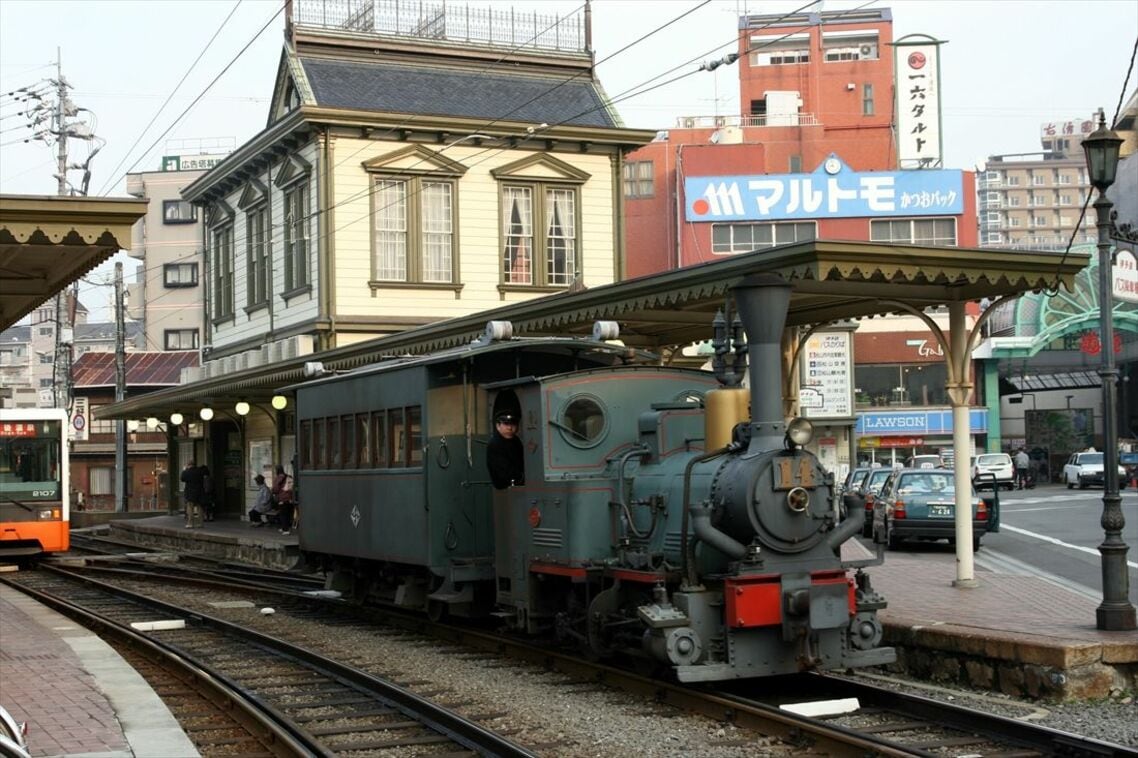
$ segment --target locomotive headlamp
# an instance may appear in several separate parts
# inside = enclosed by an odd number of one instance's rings
[[[812,422],[805,418],[797,417],[790,422],[787,427],[786,438],[793,444],[800,447],[806,445],[813,439],[814,429]]]

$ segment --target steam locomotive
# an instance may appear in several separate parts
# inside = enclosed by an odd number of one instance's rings
[[[306,558],[327,570],[332,588],[440,616],[496,617],[516,632],[573,641],[599,655],[648,659],[671,669],[680,681],[711,681],[883,664],[894,660],[894,649],[883,646],[877,611],[885,606],[863,569],[882,560],[842,561],[839,548],[862,530],[864,507],[841,508],[834,478],[805,447],[813,430],[807,419],[783,420],[780,345],[791,289],[779,278],[751,277],[736,285],[736,364],[726,370],[726,328],[719,325],[717,373],[654,365],[652,355],[617,344],[602,321],[591,338],[514,338],[508,324],[491,322],[484,337],[462,348],[416,357],[395,357],[349,373],[322,377],[296,386],[299,474],[306,509],[299,542]],[[502,490],[492,488],[485,462],[490,419],[507,410],[521,418],[525,484]],[[744,372],[744,352],[749,359],[749,390],[734,385]]]

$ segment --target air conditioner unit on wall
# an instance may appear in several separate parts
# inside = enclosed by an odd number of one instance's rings
[[[313,335],[297,335],[287,340],[290,357],[295,357],[312,354],[315,349],[315,341]]]
[[[859,48],[859,53],[862,58],[877,58],[877,45],[866,43],[868,44],[862,44]]]

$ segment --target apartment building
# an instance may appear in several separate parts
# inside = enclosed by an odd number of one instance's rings
[[[1083,208],[1090,192],[1081,140],[1096,128],[1092,118],[1046,123],[1041,128],[1041,152],[990,156],[978,181],[978,208],[981,246],[1037,250],[1065,250],[1069,244],[1094,243],[1097,239],[1094,211],[1089,206],[1084,214]]]
[[[12,326],[0,333],[0,407],[13,408],[56,407],[58,389],[60,402],[66,402],[71,384],[71,376],[67,365],[87,353],[113,353],[115,349],[115,324],[111,322],[88,323],[89,310],[69,295],[65,295],[64,309],[74,308],[74,325],[72,329],[64,328],[57,346],[57,324],[55,298],[48,301],[31,312],[28,324]],[[138,323],[129,322],[124,326],[127,351],[141,350],[142,332]],[[66,310],[62,321],[67,322]]]
[[[181,191],[202,176],[207,169],[221,162],[232,147],[223,150],[213,145],[188,149],[185,155],[164,155],[160,170],[127,174],[127,193],[136,197],[149,199],[147,214],[132,227],[131,257],[141,261],[135,281],[127,286],[127,316],[140,322],[146,349],[152,351],[198,350],[202,344],[204,315],[204,279],[203,223],[198,208],[181,197]]]

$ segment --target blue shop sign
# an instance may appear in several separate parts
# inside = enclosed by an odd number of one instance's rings
[[[958,215],[964,212],[963,179],[961,170],[915,170],[891,172],[853,172],[833,154],[813,174],[737,175],[685,178],[685,217],[688,222],[762,221],[793,219],[943,215]]]
[[[951,435],[953,429],[951,409],[934,410],[866,412],[858,415],[855,430],[857,434],[873,436],[906,435]],[[986,434],[988,430],[988,410],[974,408],[969,410],[969,434]]]

